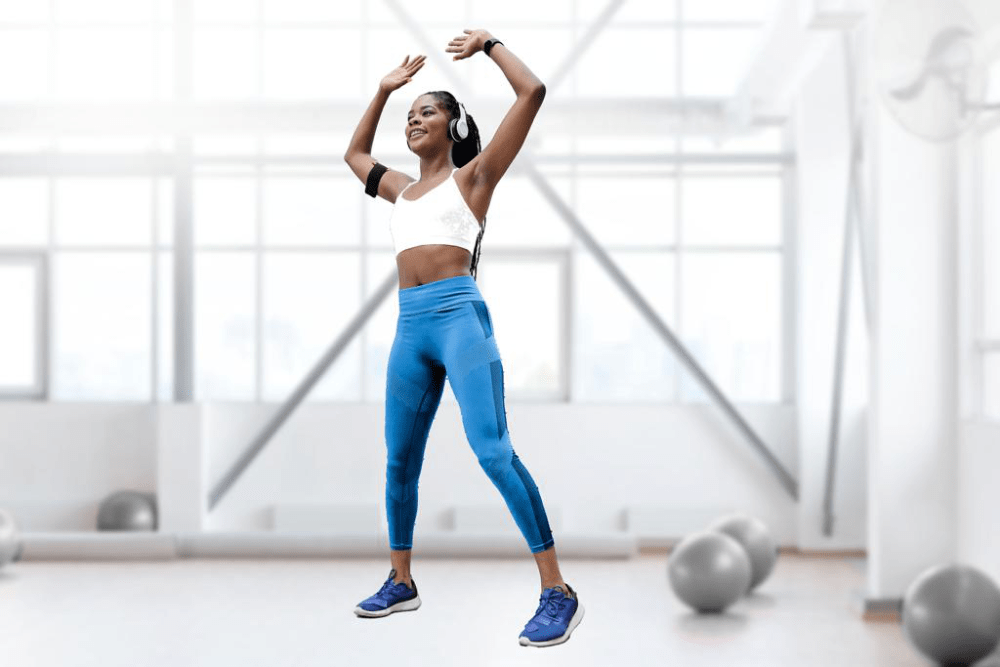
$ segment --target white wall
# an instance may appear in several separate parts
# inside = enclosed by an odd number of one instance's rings
[[[957,558],[960,562],[980,568],[1000,584],[1000,492],[997,476],[1000,471],[1000,422],[967,421],[963,424],[958,456],[957,547]]]
[[[48,404],[29,402],[5,402],[0,405],[0,506],[10,509],[24,530],[81,530],[96,529],[99,502],[112,492],[125,489],[151,492],[156,490],[156,471],[154,430],[149,406],[99,403]]]
[[[560,508],[563,530],[578,532],[620,530],[622,508],[633,504],[681,508],[735,508],[757,514],[770,524],[782,545],[796,544],[795,505],[722,413],[712,407],[589,405],[557,406],[509,403],[509,425],[515,450],[534,478],[547,505]],[[56,404],[38,405],[6,404],[0,407],[0,459],[0,506],[10,507],[27,531],[93,529],[99,499],[120,488],[155,489],[154,407]],[[206,530],[271,530],[271,508],[277,503],[378,503],[384,530],[385,451],[383,406],[357,404],[308,404],[297,411],[211,516]],[[457,405],[443,404],[432,427],[421,480],[418,529],[447,529],[448,510],[457,504],[502,504],[502,498],[480,467],[465,438]],[[214,483],[275,409],[275,405],[200,405],[203,430],[210,447],[208,482]],[[792,471],[796,469],[794,408],[788,407],[740,406],[750,424]]]

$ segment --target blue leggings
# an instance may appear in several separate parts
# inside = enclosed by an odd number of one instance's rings
[[[537,486],[513,449],[507,428],[503,386],[503,370],[488,308],[473,277],[460,275],[400,290],[397,329],[388,362],[386,396],[385,435],[387,446],[386,504],[391,550],[411,549],[417,510],[417,489],[430,427],[440,402],[446,376],[460,407],[465,433],[479,463],[503,497],[532,553],[547,550],[554,542]]]

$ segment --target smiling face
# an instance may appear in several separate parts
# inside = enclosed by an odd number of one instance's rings
[[[452,142],[448,137],[447,127],[451,119],[433,95],[426,94],[420,96],[416,99],[408,112],[406,130],[407,145],[411,151],[422,157],[431,155],[438,151],[445,149],[450,150]]]

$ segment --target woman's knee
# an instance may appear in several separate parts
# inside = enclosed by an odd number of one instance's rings
[[[478,461],[483,470],[492,477],[501,475],[505,470],[511,467],[512,463],[512,450],[499,447],[493,447],[489,448],[485,448],[476,452]]]

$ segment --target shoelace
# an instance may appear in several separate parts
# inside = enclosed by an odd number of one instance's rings
[[[376,595],[380,597],[386,597],[389,591],[399,584],[394,583],[392,579],[389,579],[383,586]]]
[[[544,607],[545,615],[553,618],[557,618],[558,614],[562,609],[567,599],[565,596],[561,596],[558,592],[552,592],[547,598],[543,596],[536,612],[536,616]]]

